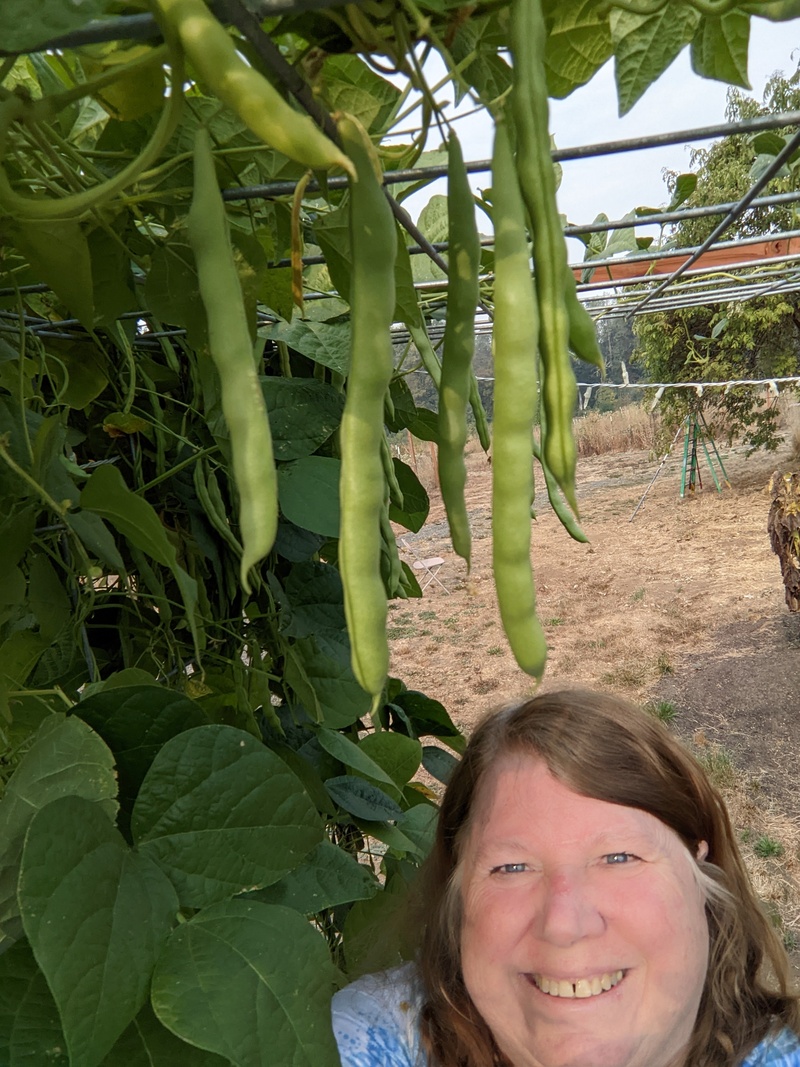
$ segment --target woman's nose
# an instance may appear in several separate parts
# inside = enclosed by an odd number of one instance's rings
[[[565,947],[587,937],[599,936],[605,929],[605,922],[598,901],[579,871],[558,871],[545,878],[539,903],[538,928],[537,934],[543,940],[555,945]]]

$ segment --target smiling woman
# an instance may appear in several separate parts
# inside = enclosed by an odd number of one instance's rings
[[[490,716],[476,731],[448,787],[420,897],[424,904],[423,939],[416,964],[359,980],[334,998],[334,1025],[345,1067],[800,1067],[799,1004],[789,989],[786,955],[750,887],[722,801],[699,766],[660,723],[630,704],[605,694],[571,691],[548,694]]]

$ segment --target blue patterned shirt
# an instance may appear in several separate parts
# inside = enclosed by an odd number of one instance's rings
[[[343,1067],[427,1067],[427,1060],[421,1050],[417,1021],[422,999],[422,993],[416,980],[413,964],[406,965],[381,974],[367,975],[338,992],[333,999],[333,1026]],[[789,1030],[782,1030],[761,1042],[742,1063],[740,1067],[800,1067],[800,1038]]]

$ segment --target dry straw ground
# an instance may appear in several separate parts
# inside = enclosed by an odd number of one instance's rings
[[[719,446],[731,485],[717,493],[705,464],[701,469],[703,488],[680,499],[680,444],[669,457],[635,518],[631,518],[662,458],[647,447],[580,458],[577,490],[588,544],[575,543],[565,533],[539,491],[532,549],[540,612],[550,649],[543,689],[585,685],[618,692],[656,708],[710,770],[725,795],[758,890],[791,950],[800,946],[800,794],[796,789],[800,736],[796,693],[800,684],[800,618],[787,613],[778,559],[772,552],[766,530],[771,472],[792,467],[792,434],[788,429],[778,453],[746,455],[743,448]],[[441,556],[446,561],[438,573],[449,593],[431,583],[422,599],[391,604],[392,672],[443,703],[467,733],[486,710],[534,691],[533,682],[516,667],[499,622],[491,575],[490,463],[478,448],[469,453],[467,499],[474,540],[471,573],[452,551],[429,450],[418,446],[415,458],[419,475],[431,495],[430,520],[418,535],[404,535],[407,559]],[[642,443],[628,427],[623,437]]]

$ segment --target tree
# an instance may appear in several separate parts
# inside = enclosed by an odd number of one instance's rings
[[[345,975],[390,964],[408,952],[392,922],[428,849],[436,818],[435,798],[417,776],[420,767],[444,782],[465,741],[442,705],[390,677],[376,699],[359,685],[351,663],[338,549],[340,452],[336,439],[350,380],[350,288],[355,254],[348,233],[352,194],[344,174],[325,175],[330,158],[350,166],[329,144],[295,155],[299,109],[275,132],[287,154],[264,141],[262,124],[283,109],[258,76],[258,98],[272,103],[246,112],[233,108],[229,83],[217,80],[234,47],[286,97],[291,82],[312,108],[355,113],[371,138],[376,166],[411,167],[420,161],[428,126],[442,115],[421,72],[425,51],[434,47],[448,64],[456,92],[495,108],[510,86],[508,10],[405,3],[272,13],[261,22],[232,0],[219,5],[213,48],[187,54],[166,14],[168,0],[147,7],[161,13],[162,29],[140,19],[144,3],[2,4],[0,66],[0,1060],[102,1067],[146,1063],[335,1065],[329,995]],[[277,541],[264,560],[241,576],[243,487],[253,485],[237,475],[231,407],[223,414],[226,369],[213,362],[209,318],[219,314],[198,270],[197,239],[188,225],[199,127],[209,131],[217,185],[225,190],[230,245],[223,241],[214,255],[235,265],[254,364],[272,429],[280,507]],[[546,0],[549,91],[564,96],[586,80],[614,53],[625,111],[691,40],[700,72],[710,75],[743,35],[719,36],[720,19],[688,4],[648,5],[641,15],[593,1],[579,5]],[[380,574],[387,596],[415,595],[414,575],[398,559],[391,521],[417,531],[427,519],[428,499],[409,468],[386,463]],[[400,367],[385,402],[387,430],[437,438],[436,414],[412,396]],[[432,308],[412,286],[414,275],[402,233],[395,263],[396,319],[422,331]],[[391,135],[412,92],[421,101],[418,136],[398,146]],[[724,26],[742,29],[744,9],[722,15]],[[481,272],[494,268],[493,249],[483,249]]]
[[[637,317],[635,329],[638,344],[636,358],[652,382],[768,379],[796,374],[800,365],[800,297],[791,293],[732,302],[710,304]],[[696,186],[685,204],[686,208],[738,201],[748,190],[753,180],[784,145],[789,130],[752,136],[735,135],[692,153],[691,161],[696,170]],[[763,391],[741,388],[705,393],[701,402],[693,392],[667,390],[661,403],[677,421],[701,403],[729,437],[738,436],[751,448],[777,448],[775,405],[765,403]],[[768,81],[762,105],[736,89],[729,89],[726,119],[733,121],[794,109],[800,104],[800,72],[787,79],[777,73]],[[723,236],[727,240],[780,233],[796,227],[796,206],[791,204],[756,208],[744,213]],[[667,247],[691,247],[700,245],[719,222],[718,216],[683,220],[668,234]],[[797,189],[800,175],[792,164],[771,181],[762,195]],[[680,176],[673,173],[667,175],[668,190],[674,195]]]

